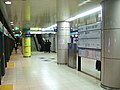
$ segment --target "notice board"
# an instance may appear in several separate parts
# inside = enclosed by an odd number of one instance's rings
[[[101,55],[101,47],[102,33],[102,29],[101,22],[97,22],[92,24],[91,24],[78,27],[78,44],[79,52],[79,56],[86,57],[90,58],[97,59],[99,60]]]

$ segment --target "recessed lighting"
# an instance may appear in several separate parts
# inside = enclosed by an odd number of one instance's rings
[[[10,23],[13,24],[12,20]]]
[[[5,1],[5,4],[10,5],[11,3],[11,1]]]
[[[12,26],[15,24],[11,23]]]

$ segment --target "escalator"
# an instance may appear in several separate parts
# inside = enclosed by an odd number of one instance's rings
[[[32,51],[40,51],[40,44],[38,43],[38,39],[35,37],[37,36],[32,34],[31,37],[31,44],[32,48],[31,46]]]
[[[44,51],[44,41],[41,34],[36,34],[36,35],[38,42],[40,45],[41,46],[40,51]]]

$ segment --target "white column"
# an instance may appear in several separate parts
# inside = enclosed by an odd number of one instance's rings
[[[70,10],[69,5],[69,0],[57,0],[57,26],[58,30],[57,35],[57,63],[60,64],[67,64],[68,58],[68,43],[70,43],[70,27],[69,22],[64,21],[68,18],[69,18],[70,14],[69,8]]]
[[[101,76],[101,82],[103,87],[112,88],[119,88],[120,90],[120,49],[119,51],[120,47],[120,0],[104,0],[102,3],[103,12],[102,10],[103,19],[103,30],[102,35],[103,33],[102,38],[102,67],[101,71],[102,69]]]

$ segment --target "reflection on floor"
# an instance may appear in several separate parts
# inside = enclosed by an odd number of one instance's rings
[[[23,58],[23,56],[19,53],[14,56],[14,58],[11,58],[11,62],[14,62],[14,68],[7,68],[6,70],[6,74],[2,80],[2,83],[5,84],[13,84],[13,90],[103,90],[100,86],[100,81],[97,80],[89,76],[77,71],[77,70],[67,67],[69,66],[61,65],[57,65],[56,60],[57,57],[55,53],[49,53],[39,52],[36,52],[32,53],[32,58]]]

